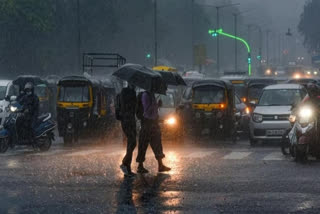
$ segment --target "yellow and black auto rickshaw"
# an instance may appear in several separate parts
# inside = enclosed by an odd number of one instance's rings
[[[229,136],[236,137],[236,126],[235,113],[236,109],[235,104],[235,94],[233,85],[228,81],[221,80],[215,79],[209,80],[203,80],[193,83],[192,88],[192,99],[191,104],[193,113],[192,114],[193,119],[192,122],[192,131],[196,136],[201,135],[202,131],[206,129],[208,130],[212,136],[220,136],[224,137]]]
[[[227,75],[220,78],[223,80],[227,80],[231,82],[234,87],[235,93],[241,98],[242,102],[247,103],[247,94],[246,96],[247,90],[247,76],[243,75]]]
[[[58,84],[57,105],[57,118],[59,135],[64,138],[64,144],[71,144],[78,141],[78,138],[84,136],[100,135],[104,131],[107,118],[107,104],[106,93],[100,81],[95,80],[80,76],[68,76],[61,79]]]

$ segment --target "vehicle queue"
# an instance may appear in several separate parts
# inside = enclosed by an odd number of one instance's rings
[[[250,145],[254,146],[259,142],[279,141],[283,142],[288,141],[289,130],[293,127],[292,118],[292,110],[308,95],[307,84],[318,85],[319,81],[311,78],[298,79],[283,81],[279,85],[276,78],[264,77],[247,77],[243,75],[227,75],[220,78],[210,78],[199,75],[193,76],[189,74],[183,78],[185,85],[168,88],[166,95],[160,94],[156,97],[163,102],[159,110],[159,122],[163,133],[162,137],[176,143],[183,143],[185,136],[192,136],[195,141],[204,136],[208,136],[215,140],[230,140],[234,143],[240,138],[249,138]],[[41,113],[51,113],[55,118],[59,136],[62,137],[65,145],[71,145],[76,143],[82,138],[102,136],[108,134],[107,130],[118,127],[120,122],[115,119],[115,108],[118,80],[107,78],[103,80],[85,76],[67,76],[57,79],[53,83],[36,76],[20,76],[13,81],[5,80],[0,81],[0,120],[1,130],[3,130],[4,121],[9,118],[12,101],[21,93],[25,83],[32,82],[35,86],[35,92],[40,101]],[[179,77],[177,70],[161,72],[172,72],[174,78]],[[291,155],[295,155],[298,151],[289,146]],[[4,132],[0,131],[0,144],[4,138]],[[56,108],[50,108],[53,104]]]

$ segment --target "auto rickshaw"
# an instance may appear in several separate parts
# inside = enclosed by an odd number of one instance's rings
[[[247,98],[246,94],[247,90],[247,79],[248,77],[244,75],[227,75],[220,78],[223,80],[227,80],[231,82],[234,87],[235,91],[235,92],[241,99],[244,103],[247,103]]]
[[[233,85],[228,81],[221,80],[217,79],[212,79],[210,80],[204,80],[193,83],[192,88],[191,104],[192,112],[192,126],[193,132],[195,136],[201,135],[203,130],[207,129],[212,136],[220,136],[224,137],[231,136],[235,141],[237,132],[236,121],[236,117],[235,94]]]
[[[271,78],[248,78],[247,81],[247,92],[245,98],[246,96],[246,104],[250,104],[251,102],[258,103],[259,98],[262,92],[263,88],[269,85],[277,84],[276,80],[275,80]]]
[[[79,137],[90,136],[95,136],[103,134],[107,118],[107,103],[106,94],[100,81],[80,76],[68,76],[61,79],[58,84],[57,107],[57,116],[59,135],[64,138],[64,144],[71,144],[78,141]]]

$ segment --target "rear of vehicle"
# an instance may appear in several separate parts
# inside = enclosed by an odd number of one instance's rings
[[[263,91],[259,101],[252,114],[250,122],[250,140],[251,144],[255,144],[259,140],[265,141],[270,140],[281,140],[282,136],[289,127],[290,129],[289,115],[290,117],[292,105],[300,103],[301,101],[307,93],[303,86],[295,84],[281,84],[275,85],[267,86]]]
[[[194,134],[197,135],[201,134],[204,129],[209,129],[211,134],[220,133],[224,135],[229,132],[234,118],[234,109],[235,109],[233,88],[231,84],[228,87],[225,82],[221,80],[215,80],[213,81],[200,81],[193,84],[192,91],[192,119],[191,123]]]
[[[245,104],[247,101],[247,86],[246,81],[247,77],[240,75],[231,75],[229,76],[225,76],[221,77],[222,80],[226,80],[230,81],[233,86],[234,86],[235,92]]]
[[[57,106],[57,116],[59,135],[65,138],[64,139],[65,143],[70,143],[73,141],[78,139],[79,135],[85,133],[89,131],[90,122],[93,112],[93,98],[92,87],[91,83],[87,79],[80,77],[67,77],[59,81],[58,87]]]
[[[34,89],[35,90],[35,94],[37,95],[39,99],[40,105],[39,113],[41,114],[50,112],[50,92],[48,86],[49,85],[43,84],[38,84],[40,85],[36,85]]]
[[[273,79],[267,78],[253,78],[247,81],[247,102],[245,103],[255,102],[253,103],[258,103],[260,97],[264,88],[269,85],[270,85],[278,83]]]

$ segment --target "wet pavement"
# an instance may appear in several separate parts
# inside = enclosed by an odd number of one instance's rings
[[[120,142],[102,145],[93,143],[65,147],[57,141],[50,151],[43,153],[37,153],[27,148],[16,148],[0,156],[0,213],[320,213],[320,162],[313,160],[306,164],[297,164],[291,159],[283,156],[280,152],[280,148],[275,145],[267,145],[250,147],[248,142],[244,140],[234,144],[227,142],[214,142],[207,140],[204,142],[187,142],[182,145],[173,145],[169,142],[163,146],[166,154],[165,163],[173,169],[168,173],[157,173],[157,163],[149,147],[145,167],[150,170],[150,174],[138,175],[134,178],[124,178],[119,168],[125,150]],[[137,166],[134,161],[132,168],[134,172]]]

